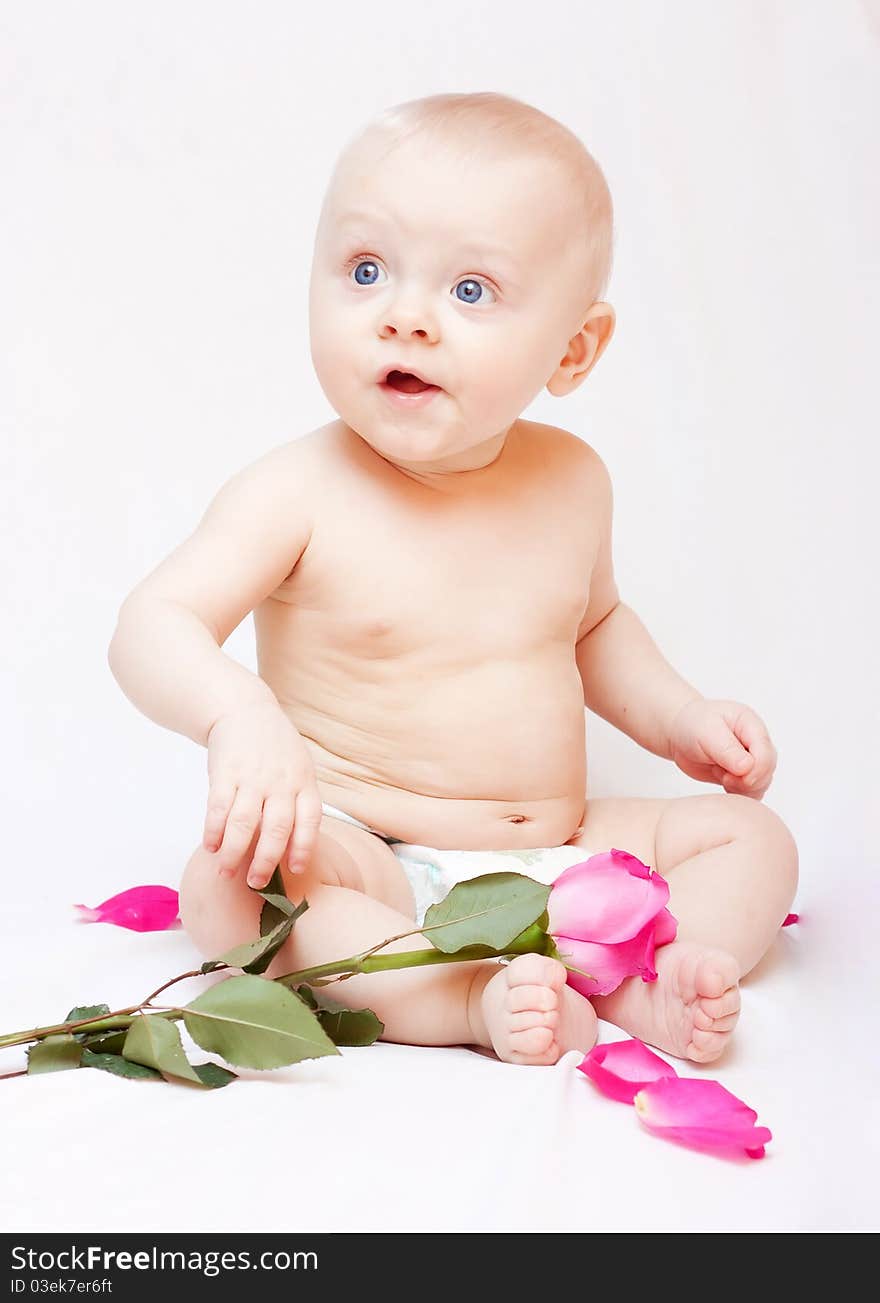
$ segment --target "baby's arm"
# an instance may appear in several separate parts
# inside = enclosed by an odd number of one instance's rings
[[[148,718],[205,746],[211,726],[230,709],[256,703],[278,703],[267,684],[219,649],[250,611],[287,576],[304,549],[310,532],[310,517],[280,456],[289,450],[279,449],[239,472],[215,495],[194,532],[133,589],[122,605],[108,655],[110,667],[126,695]]]
[[[267,880],[285,850],[297,807],[295,840],[289,854],[300,853],[303,868],[318,831],[320,803],[306,746],[265,682],[221,651],[222,645],[247,614],[287,576],[305,549],[311,530],[310,498],[291,445],[273,451],[233,477],[215,496],[195,532],[135,588],[122,605],[108,655],[111,670],[128,698],[150,719],[207,747],[210,784],[204,839],[207,849],[220,849],[219,870],[234,872],[262,818],[263,831],[253,861],[260,882]]]
[[[620,600],[613,572],[612,549],[613,492],[607,468],[593,449],[586,449],[593,462],[591,481],[591,505],[599,520],[600,544],[591,579],[589,602],[578,631],[576,658],[587,706],[655,754],[670,758],[669,732],[672,721],[684,704],[701,696],[668,664],[635,612]]]
[[[607,469],[593,449],[586,449],[594,460],[592,500],[601,526],[600,545],[591,580],[589,603],[578,631],[576,657],[587,706],[655,754],[672,760],[692,778],[724,785],[726,789],[760,797],[769,785],[775,763],[775,752],[761,720],[750,708],[734,701],[708,701],[669,665],[636,613],[620,600],[613,574],[612,551],[612,488]]]

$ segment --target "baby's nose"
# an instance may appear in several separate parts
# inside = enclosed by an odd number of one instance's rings
[[[383,336],[398,336],[406,338],[434,339],[437,332],[436,323],[428,309],[420,306],[412,299],[406,302],[401,299],[392,306],[386,313],[383,330]]]

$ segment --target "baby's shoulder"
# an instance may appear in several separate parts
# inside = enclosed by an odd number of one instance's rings
[[[274,481],[280,489],[282,485],[288,489],[297,486],[307,493],[314,491],[328,460],[332,458],[333,431],[335,423],[328,423],[270,448],[244,469],[243,473],[268,481]]]
[[[598,452],[583,438],[561,427],[534,421],[519,421],[526,447],[544,461],[553,460],[568,474],[576,475],[580,489],[587,481],[603,492],[610,484],[609,472]]]

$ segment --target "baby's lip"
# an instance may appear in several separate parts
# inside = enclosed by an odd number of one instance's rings
[[[386,383],[389,376],[392,372],[397,371],[403,374],[411,374],[427,385],[431,385],[439,388],[441,387],[423,373],[406,364],[401,363],[399,364],[395,363],[390,365],[386,363],[376,377],[377,383]]]

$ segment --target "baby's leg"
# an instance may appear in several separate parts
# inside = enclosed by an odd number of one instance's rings
[[[524,955],[506,965],[490,960],[442,964],[351,977],[323,988],[328,996],[352,1008],[370,1007],[385,1025],[382,1040],[421,1045],[477,1044],[492,1049],[505,1061],[550,1064],[569,1048],[590,1049],[596,1038],[596,1017],[588,1001],[564,985],[563,966],[542,956]],[[297,876],[282,870],[287,897],[297,903],[305,896],[310,904],[266,972],[267,978],[356,954],[385,939],[415,929],[412,891],[399,862],[386,844],[362,829],[325,815],[309,870]],[[220,878],[217,867],[218,856],[198,847],[186,867],[180,887],[180,912],[183,923],[203,957],[216,957],[237,943],[258,937],[262,898],[246,885],[243,866],[251,862],[256,843],[256,834],[235,876]],[[429,939],[417,932],[385,948],[384,953],[431,948]]]
[[[668,880],[670,891],[669,907],[679,924],[676,940],[656,951],[657,982],[645,983],[638,977],[626,979],[611,995],[592,998],[599,1015],[653,1045],[698,1062],[711,1062],[721,1054],[737,1020],[740,1007],[738,980],[758,963],[775,939],[793,899],[797,883],[798,859],[796,844],[782,820],[764,804],[744,796],[709,794],[666,800],[602,799],[588,802],[583,831],[573,843],[603,849],[614,846],[638,856]]]

